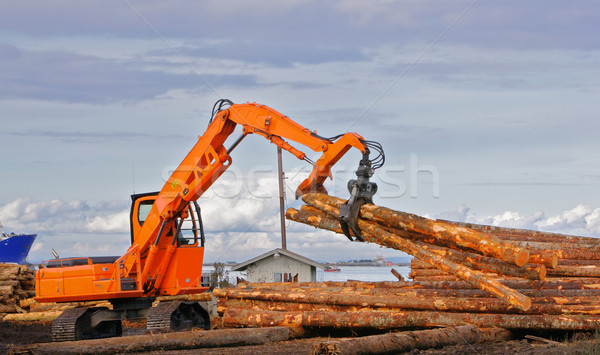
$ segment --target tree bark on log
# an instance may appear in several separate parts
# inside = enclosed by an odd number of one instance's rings
[[[600,239],[588,237],[568,235],[548,232],[511,228],[485,225],[471,224],[469,223],[440,220],[442,221],[460,226],[493,233],[502,239],[507,240],[532,241],[549,242],[561,242],[577,244],[585,244],[597,246],[600,246]]]
[[[542,251],[534,249],[529,249],[530,254],[529,261],[532,264],[540,264],[552,269],[557,267],[559,261],[559,257],[557,253],[548,251]]]
[[[247,290],[279,292],[328,292],[349,293],[359,295],[374,295],[390,297],[489,297],[489,292],[471,288],[468,284],[461,282],[457,285],[451,285],[447,288],[436,288],[437,284],[426,288],[425,289],[422,282],[406,283],[407,287],[371,287],[374,283],[365,282],[357,284],[343,286],[341,282],[325,282],[321,283],[309,282],[301,283],[272,283],[247,283],[243,287],[239,287],[235,290]],[[576,283],[577,287],[570,283],[559,283],[553,282],[554,288],[543,287],[538,283],[531,285],[520,285],[528,287],[515,289],[530,297],[600,297],[600,289],[580,288],[580,282]],[[459,287],[464,285],[464,289]],[[361,286],[366,283],[365,287]]]
[[[297,327],[368,328],[385,329],[396,328],[433,327],[453,326],[471,324],[484,327],[492,324],[500,328],[513,329],[532,329],[593,330],[600,329],[600,316],[592,315],[541,315],[453,313],[444,312],[414,311],[389,312],[383,311],[355,312],[283,312],[263,311],[257,312],[249,310],[228,308],[224,313],[222,320],[225,327],[271,327],[276,326]]]
[[[62,314],[64,310],[53,310],[53,311],[22,313],[7,314],[3,319],[3,321],[48,321],[53,320]]]
[[[312,291],[300,293],[296,292],[288,293],[284,292],[252,291],[248,292],[237,290],[214,289],[214,294],[218,297],[229,297],[270,301],[293,302],[364,307],[379,307],[418,310],[429,310],[459,312],[497,312],[504,313],[522,311],[520,307],[507,305],[504,301],[494,298],[459,298],[455,297],[441,298],[409,297],[398,297],[363,295],[344,293],[318,292]],[[532,307],[530,303],[526,311]]]
[[[404,281],[404,277],[395,269],[393,268],[390,270],[393,275],[400,281]]]
[[[308,311],[318,311],[355,312],[374,311],[400,312],[409,310],[416,311],[439,311],[469,313],[523,314],[539,315],[544,314],[552,315],[569,314],[582,314],[593,315],[600,314],[600,305],[598,305],[598,298],[594,298],[592,302],[585,299],[562,299],[542,298],[536,299],[527,313],[507,305],[496,299],[490,298],[469,299],[461,298],[424,298],[421,306],[409,303],[409,307],[395,305],[391,303],[370,303],[367,298],[364,303],[348,302],[344,305],[337,303],[308,303],[285,301],[269,301],[256,297],[252,299],[219,299],[218,311],[221,315],[229,308],[250,309],[259,312],[264,310],[269,311],[297,312]],[[424,302],[429,302],[430,306],[426,306]]]
[[[441,255],[449,260],[477,270],[519,277],[534,280],[544,280],[546,276],[546,267],[543,265],[525,265],[521,267],[496,259],[475,254],[427,244],[415,241],[415,243],[425,249]]]
[[[360,210],[360,217],[384,225],[391,226],[418,233],[432,236],[443,241],[454,243],[460,246],[476,250],[487,256],[493,257],[520,266],[527,264],[529,257],[529,252],[525,249],[504,241],[488,233],[478,231],[464,227],[460,227],[444,222],[438,222],[412,214],[393,210],[383,207],[365,203]],[[345,201],[338,198],[323,194],[310,193],[302,196],[304,202],[320,209],[326,210],[328,206],[334,208],[327,210],[337,217],[339,213],[339,208]]]
[[[600,278],[564,278],[556,279],[548,278],[544,281],[515,279],[508,279],[503,279],[498,281],[508,287],[515,289],[539,289],[577,289],[592,288],[596,285],[600,285]],[[470,285],[464,281],[425,281],[421,282],[413,282],[413,287],[430,288],[434,288],[438,289],[442,288],[451,289],[466,289],[470,288]]]
[[[205,293],[192,294],[172,296],[159,296],[155,299],[160,302],[175,301],[210,301],[214,298],[211,292],[203,292]]]
[[[311,355],[322,355],[367,354],[394,354],[410,351],[414,349],[425,349],[438,348],[451,345],[470,344],[504,341],[512,338],[512,333],[506,329],[496,328],[480,328],[470,325],[436,329],[400,332],[352,338],[346,338],[323,341],[313,346]]]
[[[9,286],[16,287],[20,287],[21,284],[19,280],[0,280],[0,287]]]
[[[227,299],[223,298],[219,298],[217,302],[217,312],[221,317],[228,308],[235,308],[259,311],[265,310],[272,311],[337,311],[343,312],[350,311],[354,312],[362,310],[371,310],[371,308],[365,307],[344,306],[320,304],[302,303],[292,302],[266,301],[251,299],[245,299],[231,298]]]
[[[0,294],[5,295],[12,295],[14,290],[14,287],[9,285],[5,286],[0,286]]]
[[[594,265],[579,266],[567,265],[558,265],[557,267],[548,271],[548,274],[552,276],[571,277],[600,277],[600,266]]]
[[[322,288],[337,287],[361,289],[383,289],[406,290],[433,289],[474,289],[471,285],[464,281],[450,281],[412,282],[382,281],[375,282],[357,281],[328,281],[326,282],[311,282],[295,283],[291,282],[283,283],[249,283],[243,284],[242,288],[250,289],[254,289],[262,287],[281,287],[285,288],[294,287],[313,287]],[[567,290],[600,288],[600,278],[548,278],[543,281],[518,279],[516,278],[504,278],[499,281],[504,285],[511,288],[521,290],[539,290],[558,289]]]
[[[16,305],[14,304],[8,305],[0,304],[0,313],[16,313],[17,311]]]
[[[597,245],[580,244],[576,243],[564,242],[552,242],[530,241],[510,241],[514,244],[524,248],[528,248],[541,250],[556,251],[573,250],[578,251],[585,250],[594,253],[600,252],[600,246],[596,244]]]
[[[292,339],[304,336],[305,332],[302,328],[288,328],[279,327],[275,328],[255,329],[225,329],[205,331],[177,332],[160,334],[142,335],[113,338],[108,341],[104,339],[99,339],[51,343],[34,344],[23,346],[13,347],[8,354],[17,354],[25,352],[36,354],[100,354],[133,353],[156,351],[178,350],[264,344]]]
[[[600,266],[600,260],[586,260],[566,259],[561,259],[558,261],[558,265],[582,266],[593,265]]]
[[[451,276],[447,272],[440,270],[436,268],[430,269],[425,269],[411,268],[411,270],[408,277],[412,279],[415,276]]]
[[[527,297],[514,290],[509,288],[494,280],[489,279],[485,277],[479,272],[447,260],[443,257],[422,248],[409,240],[401,238],[386,231],[372,223],[359,220],[359,226],[364,236],[365,240],[385,246],[400,250],[435,265],[440,269],[450,273],[459,278],[469,282],[476,287],[487,291],[496,296],[504,300],[509,304],[517,307],[522,310],[527,310],[531,305],[531,300]],[[333,230],[333,231],[340,230],[338,221],[324,214],[320,215],[303,211],[299,211],[289,208],[285,216],[289,219],[319,227],[319,228]]]

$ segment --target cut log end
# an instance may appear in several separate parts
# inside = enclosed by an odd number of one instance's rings
[[[530,258],[530,262],[537,264],[542,264],[551,269],[555,269],[557,267],[559,258],[557,254],[553,252],[547,251],[543,251],[541,252],[531,253]]]
[[[528,250],[526,249],[520,249],[517,253],[515,263],[518,266],[523,266],[529,262],[530,254]]]
[[[541,265],[535,269],[539,272],[539,276],[541,281],[546,280],[547,273],[547,269],[546,266],[542,265]]]

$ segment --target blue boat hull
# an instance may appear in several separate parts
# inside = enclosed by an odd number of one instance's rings
[[[31,247],[37,235],[33,234],[28,235],[26,234],[22,234],[20,235],[14,235],[0,241],[0,263],[11,263],[24,264]]]

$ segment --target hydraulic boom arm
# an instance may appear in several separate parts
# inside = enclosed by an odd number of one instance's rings
[[[166,231],[178,227],[172,223],[186,209],[189,202],[197,200],[218,178],[231,164],[230,153],[246,135],[253,133],[260,135],[293,154],[299,159],[308,161],[314,166],[308,178],[299,185],[296,192],[296,197],[308,192],[326,192],[323,184],[327,177],[331,177],[331,168],[352,146],[364,154],[359,169],[363,171],[359,178],[359,182],[367,181],[366,189],[375,193],[376,185],[367,182],[373,171],[383,163],[383,153],[378,143],[366,141],[357,133],[348,133],[332,138],[324,138],[293,121],[286,116],[267,106],[254,103],[234,104],[228,100],[220,100],[216,103],[208,128],[179,166],[172,174],[160,192],[152,209],[144,223],[138,240],[133,244],[143,251],[149,248],[149,252],[143,267],[142,279],[146,281],[144,288],[146,292],[159,287],[161,278],[168,264],[168,257],[156,257],[161,244],[174,243],[165,237]],[[316,152],[323,152],[322,156],[314,163],[302,152],[290,145],[286,139],[299,143]],[[222,145],[233,132],[237,125],[243,126],[242,134],[228,150]],[[374,147],[379,150],[379,155],[373,165],[369,159],[369,147]]]

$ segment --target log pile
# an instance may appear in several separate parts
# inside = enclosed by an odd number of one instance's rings
[[[463,281],[358,282],[282,283],[239,284],[236,289],[217,289],[212,292],[218,297],[218,312],[222,317],[223,327],[266,327],[273,326],[388,329],[399,328],[452,327],[469,324],[484,327],[491,325],[507,329],[591,330],[600,328],[600,289],[585,287],[593,282],[599,284],[600,279],[572,280],[534,281],[515,278],[501,281],[504,286],[509,287],[531,299],[533,305],[525,311],[491,296],[485,291],[475,289]]]
[[[20,300],[35,296],[35,276],[34,272],[24,265],[8,264],[1,263],[0,266],[0,314],[7,313],[14,313],[23,312],[19,305]]]
[[[358,224],[365,241],[400,250],[414,256],[411,275],[414,281],[377,283],[353,282],[340,283],[240,284],[237,289],[215,290],[214,294],[218,297],[218,309],[225,327],[295,326],[347,328],[408,328],[472,324],[482,327],[492,325],[509,329],[556,329],[587,330],[600,329],[600,275],[595,272],[600,266],[600,244],[595,239],[464,224],[440,220],[432,220],[366,203],[361,207]],[[299,210],[289,208],[286,214],[288,219],[342,234],[337,217],[344,200],[323,194],[307,194],[301,197],[306,204]]]
[[[547,277],[600,277],[600,239],[580,236],[574,236],[554,233],[490,226],[444,221],[461,227],[465,227],[493,234],[503,240],[528,249],[535,251],[536,255],[544,254],[549,257],[556,256],[556,262],[554,266],[547,269]]]
[[[438,269],[468,282],[479,289],[484,290],[513,306],[525,311],[531,307],[531,300],[526,296],[499,283],[496,279],[490,277],[486,274],[491,272],[518,277],[524,277],[536,279],[545,279],[546,265],[551,266],[547,255],[540,255],[535,251],[538,263],[530,265],[530,250],[503,240],[488,232],[456,225],[443,221],[435,221],[407,213],[396,211],[380,206],[365,204],[360,208],[358,225],[366,241],[390,248],[398,249],[433,265]],[[289,209],[285,215],[288,219],[337,232],[342,232],[337,218],[340,206],[346,201],[341,199],[323,194],[311,193],[301,196],[306,205],[301,210]]]

